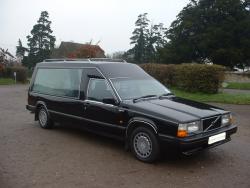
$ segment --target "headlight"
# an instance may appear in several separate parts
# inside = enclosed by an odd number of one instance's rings
[[[232,115],[231,113],[227,114],[222,115],[221,123],[223,127],[224,126],[231,124],[233,120]]]
[[[196,121],[188,123],[180,124],[179,123],[177,136],[180,137],[184,137],[188,136],[188,133],[191,133],[196,132],[201,130],[200,121]]]

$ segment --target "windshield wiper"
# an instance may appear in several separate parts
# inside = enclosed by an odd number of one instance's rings
[[[152,97],[157,97],[157,95],[147,95],[143,96],[136,98],[133,99],[133,102],[136,102],[138,100]]]
[[[165,93],[161,95],[160,94],[159,99],[170,96],[174,96],[174,94],[172,93]]]

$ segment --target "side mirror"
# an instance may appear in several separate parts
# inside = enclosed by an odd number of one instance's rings
[[[116,103],[115,99],[111,98],[104,98],[103,101],[103,103],[108,104],[116,105]]]

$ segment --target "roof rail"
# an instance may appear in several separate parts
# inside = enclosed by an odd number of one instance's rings
[[[57,58],[59,59],[46,59],[42,62],[49,62],[62,61],[66,62],[67,61],[85,61],[94,62],[101,61],[106,62],[104,61],[115,62],[122,62],[126,63],[126,61],[122,59],[118,59],[106,58],[84,58],[86,59],[82,58],[84,59],[78,58],[80,59],[76,58],[65,58],[67,59],[61,58]]]
[[[116,62],[126,62],[126,61],[122,59],[118,59],[106,58],[91,58],[88,60],[93,61],[103,61]]]
[[[67,59],[61,58],[57,58],[59,59],[46,59],[42,62],[48,62],[61,61],[66,61],[64,62],[69,61],[89,61],[89,59],[85,58],[87,59],[77,59],[65,58]]]

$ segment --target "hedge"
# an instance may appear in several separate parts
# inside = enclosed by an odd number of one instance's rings
[[[193,92],[213,93],[217,93],[224,79],[224,74],[225,68],[221,66],[217,65],[195,64],[185,64],[175,65],[171,64],[167,65],[161,64],[142,64],[141,67],[152,76],[168,87],[175,87],[186,91]]]
[[[27,68],[26,68],[22,66],[8,66],[10,67],[5,67],[1,68],[0,73],[0,77],[9,78],[13,78],[14,80],[14,72],[16,72],[16,76],[17,76],[16,78],[18,82],[20,82],[25,83],[27,80],[27,76],[28,76],[27,72]]]

